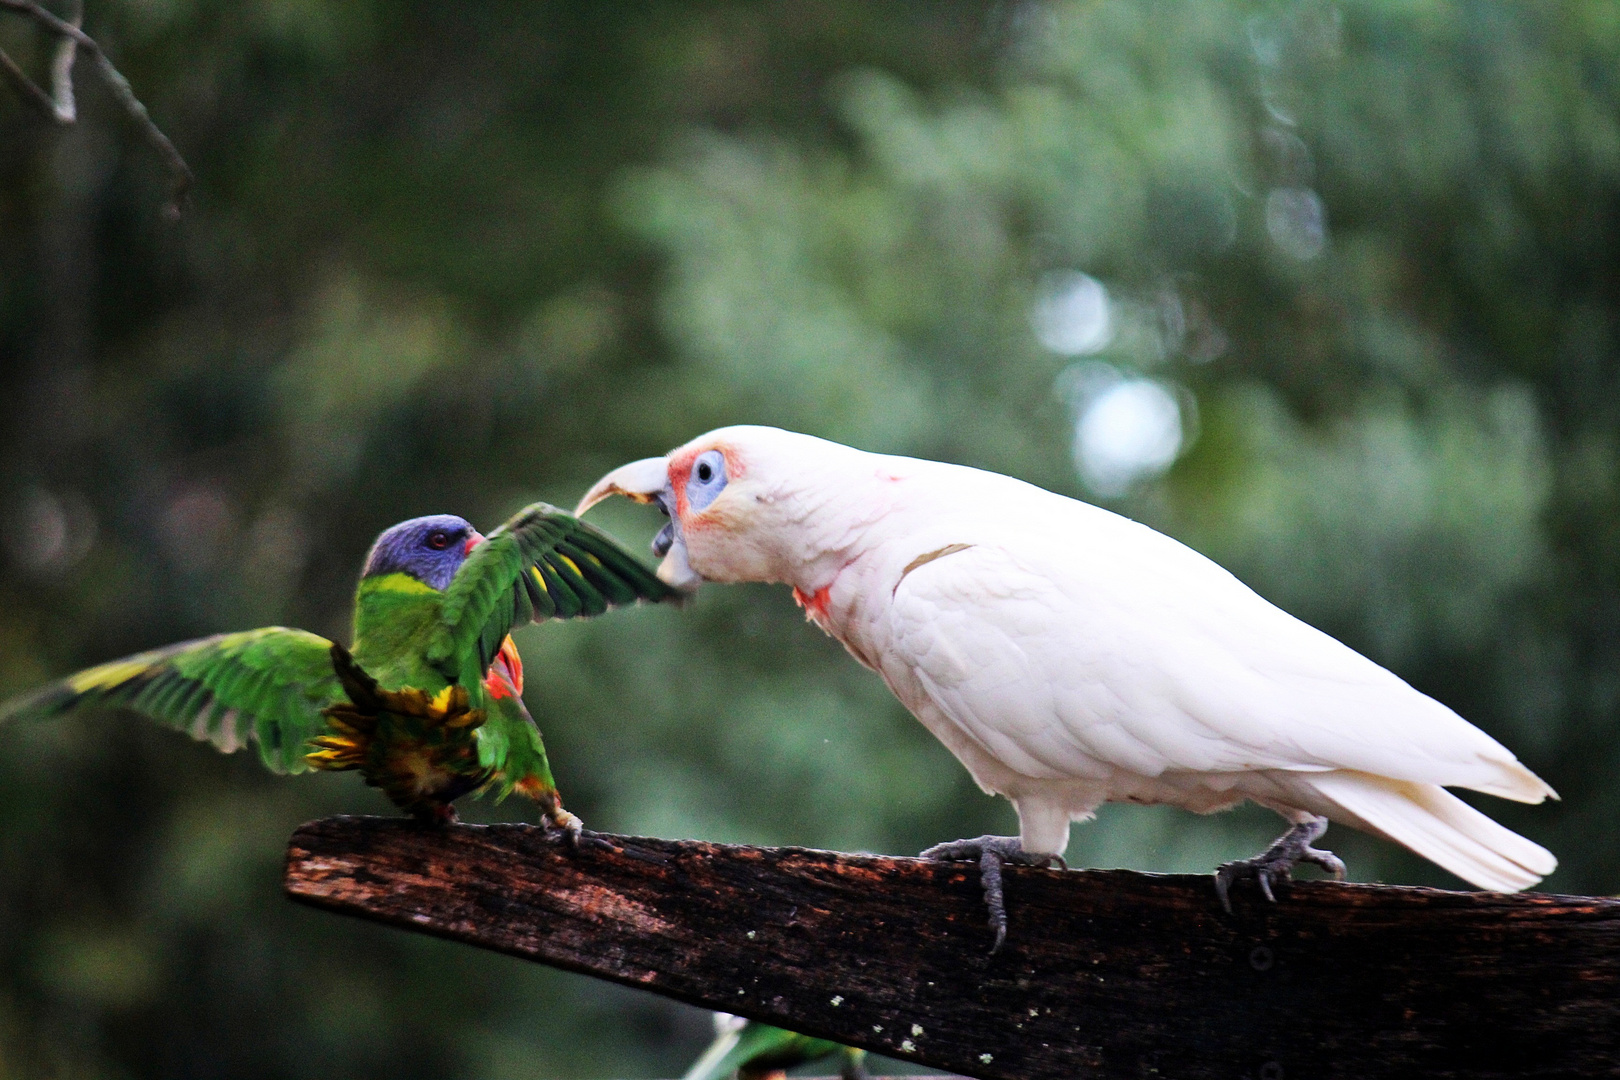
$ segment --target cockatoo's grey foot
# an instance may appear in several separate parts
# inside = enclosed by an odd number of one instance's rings
[[[1217,869],[1214,876],[1216,891],[1226,912],[1233,913],[1228,893],[1232,883],[1242,878],[1255,878],[1266,901],[1275,902],[1272,881],[1290,881],[1293,867],[1303,862],[1316,865],[1337,879],[1343,879],[1346,873],[1345,864],[1331,852],[1312,847],[1311,843],[1324,835],[1329,823],[1326,817],[1317,816],[1294,825],[1264,852],[1253,858],[1225,863]]]
[[[1002,876],[1003,865],[1008,864],[1047,867],[1055,862],[1067,870],[1067,865],[1060,855],[1026,853],[1017,837],[992,836],[986,835],[978,838],[948,842],[933,846],[921,853],[922,858],[941,861],[979,861],[981,882],[989,915],[989,924],[996,934],[990,953],[994,955],[1003,945],[1008,930]]]

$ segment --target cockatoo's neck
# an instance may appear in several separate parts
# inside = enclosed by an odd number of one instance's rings
[[[825,593],[847,569],[881,544],[885,527],[895,511],[896,472],[883,464],[890,459],[877,455],[862,454],[868,467],[857,470],[840,469],[836,474],[799,488],[781,500],[781,512],[793,524],[781,534],[792,539],[783,547],[783,579],[803,598]]]
[[[789,501],[793,525],[783,533],[794,538],[786,552],[781,580],[792,586],[794,599],[820,628],[844,644],[864,665],[875,665],[862,643],[862,627],[870,613],[862,598],[886,591],[874,585],[890,558],[894,531],[906,515],[906,492],[913,483],[913,460],[861,453],[859,462],[841,462],[840,475],[801,487]]]

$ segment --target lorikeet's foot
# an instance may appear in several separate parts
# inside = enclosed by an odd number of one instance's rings
[[[413,815],[421,824],[432,827],[441,827],[457,823],[459,819],[454,806],[448,803],[421,803],[412,808]]]
[[[1293,867],[1302,862],[1317,865],[1337,879],[1342,880],[1346,873],[1345,864],[1331,852],[1311,847],[1311,843],[1324,835],[1329,823],[1326,817],[1317,816],[1294,825],[1264,852],[1253,858],[1225,863],[1216,870],[1214,877],[1216,891],[1226,912],[1233,912],[1228,892],[1234,880],[1255,878],[1267,901],[1276,902],[1271,885],[1274,880],[1290,881]]]
[[[1055,863],[1067,870],[1067,865],[1059,854],[1043,855],[1025,852],[1018,838],[986,835],[978,838],[944,843],[931,847],[920,854],[922,858],[943,861],[979,861],[981,873],[981,884],[989,914],[989,925],[995,932],[995,941],[990,951],[993,956],[1001,947],[1007,934],[1007,924],[1001,868],[1006,864],[1047,867]]]
[[[546,824],[549,830],[557,830],[563,832],[570,847],[578,850],[584,830],[582,821],[575,815],[558,806],[546,813]]]
[[[558,806],[547,812],[545,824],[549,832],[561,832],[571,850],[575,852],[591,848],[614,850],[614,845],[589,830],[584,829],[582,821],[575,815]]]
[[[562,808],[554,788],[539,789],[530,784],[531,790],[526,790],[521,782],[516,789],[535,799],[542,806],[542,825],[551,836],[560,832],[571,850],[577,853],[583,849],[595,849],[617,850],[613,844],[583,827],[583,822],[577,816]]]

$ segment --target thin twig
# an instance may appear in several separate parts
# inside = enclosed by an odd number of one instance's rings
[[[8,78],[26,100],[41,110],[44,116],[53,120],[57,119],[58,114],[55,102],[50,95],[40,88],[4,50],[0,50],[0,71],[4,71]]]
[[[194,180],[194,175],[172,142],[157,126],[123,74],[116,68],[98,44],[77,25],[83,9],[75,1],[72,21],[65,20],[44,9],[36,0],[0,0],[0,9],[14,11],[27,16],[64,40],[52,63],[53,84],[58,92],[54,98],[35,85],[7,56],[1,66],[15,83],[19,78],[41,96],[54,119],[64,123],[72,122],[75,112],[71,86],[71,70],[76,49],[81,47],[94,56],[99,73],[115,96],[165,163],[171,175],[171,200],[164,210],[164,216],[171,221],[179,218]],[[24,94],[40,104],[38,99],[25,88]]]
[[[52,96],[55,107],[55,117],[61,124],[72,124],[76,118],[76,107],[72,71],[79,43],[70,37],[62,37],[51,65]],[[68,21],[75,27],[82,27],[83,6],[81,0],[71,0]]]

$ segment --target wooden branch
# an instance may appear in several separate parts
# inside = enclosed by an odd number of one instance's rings
[[[180,218],[196,178],[168,136],[158,127],[124,75],[116,68],[96,41],[81,29],[82,4],[74,0],[70,19],[63,19],[42,7],[38,0],[0,0],[0,9],[21,13],[61,39],[51,64],[53,94],[47,94],[33,82],[11,58],[0,51],[0,68],[27,99],[60,124],[72,124],[77,117],[70,71],[80,46],[92,55],[102,79],[167,167],[171,181],[171,198],[163,213],[170,221]]]
[[[1508,895],[1312,882],[1283,887],[1274,906],[1246,887],[1234,895],[1235,915],[1223,914],[1209,878],[1008,868],[1006,888],[1011,928],[1005,949],[993,958],[975,866],[797,850],[608,836],[619,849],[572,852],[534,826],[458,826],[433,831],[399,819],[335,818],[303,825],[291,840],[285,884],[293,899],[514,955],[975,1077],[1032,1080],[1083,1077],[1296,1078],[1620,1076],[1620,901],[1532,894]]]

